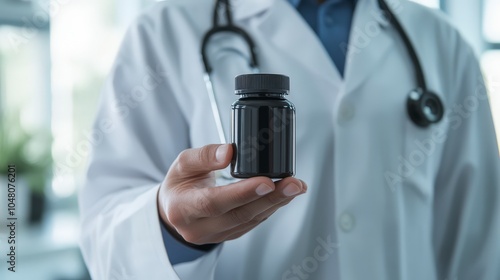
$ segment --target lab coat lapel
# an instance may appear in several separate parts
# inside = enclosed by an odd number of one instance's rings
[[[268,34],[266,36],[275,47],[290,60],[294,60],[310,73],[316,77],[324,79],[329,83],[334,84],[333,88],[337,88],[341,82],[341,78],[333,62],[314,32],[294,8],[284,1],[266,0],[258,0],[260,7],[260,11],[264,11],[263,7],[268,8],[268,12],[286,15],[286,24],[283,24],[283,18],[277,15],[273,16],[266,16],[263,21],[258,20],[252,22],[252,28],[258,28],[264,34]],[[237,7],[238,11],[243,8],[243,3],[241,7]],[[261,60],[261,65],[267,62]],[[240,0],[246,4],[248,1]],[[259,10],[254,7],[254,11]],[[262,48],[265,46],[257,46]],[[290,11],[283,11],[287,9]]]
[[[264,32],[275,33],[271,36],[273,44],[287,54],[289,58],[295,60],[316,77],[324,79],[334,87],[338,89],[342,82],[342,78],[330,57],[314,32],[296,11],[286,3],[274,0],[234,0],[232,4],[236,21],[241,21],[269,10],[275,5],[283,9],[291,9],[288,17],[286,30],[276,29],[280,24],[271,21],[280,19],[259,21]],[[377,66],[383,64],[383,59],[393,43],[392,39],[388,32],[390,24],[383,16],[376,0],[358,0],[351,29],[351,33],[347,52],[345,76],[345,92],[349,93],[355,91],[376,70]],[[393,7],[399,5],[399,0],[389,4]],[[345,49],[345,45],[338,47]]]
[[[390,25],[388,21],[383,17],[376,0],[358,0],[352,24],[348,48],[346,74],[345,72],[346,90],[347,94],[354,92],[369,76],[376,72],[378,67],[384,63],[383,59],[393,44],[393,39],[388,33]]]
[[[230,0],[231,6],[233,11],[233,15],[235,20],[242,20],[251,17],[268,9],[273,5],[274,0]]]
[[[319,39],[314,32],[299,14],[291,7],[287,5],[286,8],[291,9],[286,19],[288,24],[280,24],[282,30],[275,30],[276,33],[271,37],[274,44],[288,56],[290,60],[294,60],[315,77],[324,79],[328,83],[332,84],[332,88],[338,88],[342,80],[338,71]],[[273,28],[274,27],[269,23],[261,28]],[[275,17],[277,21],[280,18]],[[278,27],[278,24],[273,25]]]

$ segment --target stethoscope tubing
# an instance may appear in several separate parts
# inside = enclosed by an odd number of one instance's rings
[[[417,88],[410,93],[407,104],[407,108],[410,119],[418,126],[422,127],[426,127],[431,124],[439,122],[444,114],[444,109],[439,96],[434,93],[428,92],[428,90],[422,66],[416,51],[408,35],[399,21],[388,5],[385,0],[378,0],[378,4],[381,10],[388,14],[388,19],[394,27],[400,36],[408,52],[410,58],[414,66]],[[232,33],[239,36],[245,40],[249,49],[250,54],[249,65],[253,73],[259,73],[259,65],[255,43],[251,37],[246,31],[239,27],[234,25],[229,0],[217,0],[214,10],[213,17],[213,26],[204,36],[202,41],[201,50],[202,61],[204,66],[204,79],[220,142],[227,143],[228,138],[225,134],[213,82],[212,83],[211,76],[213,70],[208,57],[207,51],[210,40],[213,36],[219,33]],[[436,103],[440,113],[436,117],[436,114],[433,115],[426,103],[430,99]],[[222,26],[219,22],[220,18],[219,13],[219,9],[223,5],[225,9],[225,16],[226,24]],[[411,99],[415,94],[419,94],[418,99]]]

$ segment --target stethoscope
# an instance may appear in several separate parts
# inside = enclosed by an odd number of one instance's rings
[[[444,107],[442,102],[438,95],[430,91],[427,87],[425,76],[416,52],[408,36],[399,21],[384,0],[378,0],[379,7],[388,15],[389,20],[401,37],[413,64],[416,76],[417,87],[409,93],[406,104],[408,116],[414,124],[422,128],[426,128],[441,121],[444,114]],[[221,33],[231,33],[242,38],[248,46],[250,53],[249,65],[253,72],[259,72],[259,67],[255,43],[247,32],[233,23],[232,11],[229,0],[217,0],[215,6],[213,14],[213,26],[205,35],[202,42],[201,51],[202,58],[205,70],[204,78],[219,138],[221,143],[228,143],[225,135],[212,81],[210,76],[213,70],[209,62],[207,54],[207,47],[210,40],[214,35]],[[219,11],[223,6],[225,13],[225,26],[219,23],[220,18]]]
[[[211,107],[214,117],[220,142],[223,143],[228,143],[224,131],[222,124],[222,120],[220,116],[220,112],[217,103],[216,96],[212,81],[210,76],[213,70],[209,62],[207,54],[207,49],[210,39],[215,35],[221,33],[232,33],[243,38],[248,47],[250,52],[250,58],[249,65],[253,73],[259,73],[257,54],[256,56],[256,45],[248,33],[240,27],[234,25],[233,22],[232,11],[228,0],[217,0],[214,10],[213,17],[213,27],[205,34],[202,42],[201,51],[202,58],[205,70],[204,79],[206,86]],[[219,24],[220,17],[219,14],[220,7],[224,5],[226,25]]]

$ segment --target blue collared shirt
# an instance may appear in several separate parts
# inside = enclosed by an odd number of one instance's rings
[[[317,35],[338,69],[341,76],[343,76],[345,65],[345,48],[348,44],[349,37],[352,19],[356,2],[356,0],[326,0],[320,5],[317,0],[288,0],[299,12]],[[167,252],[172,265],[180,263],[192,261],[204,255],[207,251],[198,250],[188,246],[176,240],[166,229],[162,224],[162,234],[165,247],[168,248]]]
[[[337,68],[342,77],[345,67],[346,53],[354,11],[357,0],[324,0],[322,4],[317,3],[320,0],[289,0],[290,3],[294,5],[305,20],[315,32]]]

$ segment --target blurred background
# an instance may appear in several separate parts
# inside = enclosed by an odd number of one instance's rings
[[[2,224],[0,231],[0,279],[24,279],[53,280],[62,279],[89,279],[78,247],[79,225],[77,193],[82,184],[88,154],[91,147],[91,126],[97,105],[101,87],[112,64],[123,35],[131,21],[147,6],[153,4],[154,0],[48,0],[0,0],[0,179],[2,189],[0,193],[0,217]],[[472,45],[481,61],[485,75],[492,86],[490,92],[496,127],[500,132],[500,0],[414,0],[430,7],[443,10]],[[3,224],[6,219],[6,173],[8,163],[16,163],[18,176],[17,187],[17,215],[20,223],[17,234],[17,273],[7,273],[6,265],[7,231]]]

